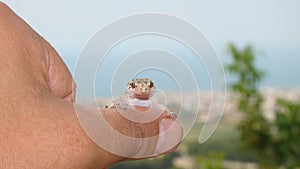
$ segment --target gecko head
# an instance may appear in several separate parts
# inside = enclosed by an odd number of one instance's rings
[[[135,97],[140,99],[143,98],[145,98],[141,100],[144,100],[149,99],[153,94],[155,91],[155,86],[152,80],[151,80],[147,78],[139,78],[135,79],[132,79],[127,85],[127,95],[128,93],[130,97]]]

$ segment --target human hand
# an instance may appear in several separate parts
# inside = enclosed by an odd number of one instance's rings
[[[94,143],[88,136],[81,127],[79,123],[74,109],[75,91],[75,85],[73,81],[72,76],[59,56],[49,43],[40,36],[28,25],[5,5],[0,2],[0,71],[1,75],[0,82],[0,168],[54,168],[58,169],[63,168],[104,168],[119,161],[128,160],[128,158],[119,156],[106,151]],[[178,123],[162,114],[158,119],[150,123],[144,124],[140,124],[131,122],[121,116],[114,110],[101,110],[100,112],[111,125],[118,131],[131,137],[143,138],[156,135],[163,132],[159,128],[159,124],[163,126],[164,130],[170,127],[171,131],[166,134],[168,138],[173,137],[174,143],[179,143],[182,133],[180,126]],[[146,142],[139,146],[150,148],[142,151],[154,151],[153,155],[158,155],[168,152],[157,150],[157,142]],[[125,146],[135,149],[137,145],[124,143]],[[106,137],[108,133],[101,133],[101,136]],[[162,144],[168,143],[164,140]],[[174,148],[167,151],[173,151]]]

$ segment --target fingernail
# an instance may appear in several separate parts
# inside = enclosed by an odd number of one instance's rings
[[[156,147],[156,153],[159,154],[165,153],[177,145],[181,140],[182,134],[182,130],[178,122],[173,122],[175,121],[168,118],[165,118],[161,120],[159,126],[159,133],[158,141]]]

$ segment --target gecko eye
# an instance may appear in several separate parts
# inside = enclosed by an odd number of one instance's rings
[[[148,84],[148,87],[152,88],[153,86],[154,88],[154,85],[152,81],[151,80]]]
[[[131,88],[135,88],[136,86],[134,82],[130,82],[130,86]]]
[[[128,89],[131,89],[129,88],[134,89],[136,86],[136,84],[134,80],[133,80],[129,82],[128,85]]]

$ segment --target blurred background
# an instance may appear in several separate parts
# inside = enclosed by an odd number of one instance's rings
[[[57,0],[47,1],[29,0],[25,1],[17,0],[3,0],[39,33],[53,45],[72,72],[75,68],[76,60],[87,41],[100,29],[106,25],[120,18],[138,13],[151,12],[160,12],[180,17],[192,24],[205,34],[214,46],[226,70],[228,93],[223,119],[213,136],[206,143],[198,144],[198,136],[206,116],[201,114],[206,111],[211,98],[209,88],[204,85],[200,92],[202,96],[199,120],[175,153],[158,158],[118,164],[110,168],[150,168],[178,169],[256,168],[300,168],[300,104],[299,100],[300,94],[300,9],[300,1],[294,0],[278,1],[280,0],[250,1],[227,0],[221,1],[213,0],[209,1],[195,0],[188,1],[172,0],[158,1],[160,0],[145,1],[131,0],[127,1],[105,0],[91,0],[85,1]],[[175,98],[178,97],[174,91],[174,99],[169,103],[171,107],[176,107],[177,103]],[[99,97],[106,94],[99,92]]]

